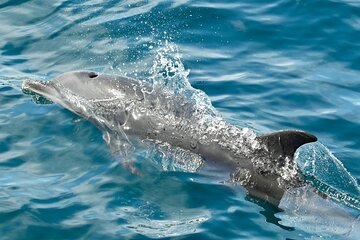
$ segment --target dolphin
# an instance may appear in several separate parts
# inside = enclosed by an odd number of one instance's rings
[[[248,129],[242,129],[228,123],[220,117],[205,114],[201,107],[197,107],[183,95],[171,94],[149,83],[125,77],[102,74],[90,71],[77,71],[61,74],[51,81],[25,80],[22,85],[23,91],[28,94],[35,94],[60,105],[74,113],[94,123],[104,134],[104,138],[110,146],[116,146],[118,139],[128,140],[127,136],[132,136],[142,140],[148,140],[157,143],[167,144],[173,148],[182,149],[201,157],[205,165],[217,166],[221,169],[226,169],[230,172],[229,182],[241,184],[251,195],[267,201],[277,206],[287,189],[305,185],[303,177],[297,165],[294,161],[294,154],[297,149],[304,144],[317,141],[314,135],[302,131],[286,130],[263,135],[257,135]]]

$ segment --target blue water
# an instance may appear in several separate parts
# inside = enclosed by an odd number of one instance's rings
[[[301,0],[191,1],[187,0],[153,1],[130,0],[126,1],[81,1],[1,0],[0,6],[0,239],[119,239],[171,238],[186,239],[328,239],[360,239],[354,228],[359,225],[360,199],[358,184],[360,177],[360,3],[355,0]],[[21,81],[30,78],[50,80],[58,74],[68,71],[87,69],[145,79],[150,76],[150,69],[160,50],[166,48],[167,44],[176,47],[193,87],[203,90],[211,99],[214,106],[226,120],[240,127],[249,127],[260,134],[283,129],[301,129],[315,134],[321,142],[302,147],[297,158],[309,182],[330,197],[325,203],[314,196],[300,198],[290,210],[282,212],[270,204],[248,196],[242,187],[223,183],[198,173],[161,170],[155,163],[146,160],[146,150],[139,165],[144,176],[133,175],[114,159],[99,130],[93,125],[57,105],[38,105],[21,92]],[[302,202],[308,202],[309,209],[301,214]]]

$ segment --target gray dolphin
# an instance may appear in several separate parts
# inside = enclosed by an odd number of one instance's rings
[[[58,76],[52,81],[27,80],[23,82],[22,88],[25,93],[36,94],[42,96],[91,121],[105,133],[113,133],[109,136],[135,136],[142,139],[169,144],[172,148],[180,148],[198,155],[203,159],[206,164],[222,167],[228,169],[230,173],[230,182],[238,182],[246,188],[251,195],[265,200],[277,205],[286,190],[295,187],[302,186],[304,182],[302,175],[293,159],[295,151],[304,144],[317,141],[316,137],[306,132],[287,130],[259,136],[246,129],[242,129],[227,123],[223,119],[216,117],[205,117],[200,114],[201,109],[195,107],[191,101],[187,101],[184,97],[168,94],[147,83],[125,77],[106,75],[88,71],[80,71],[78,72],[69,72]],[[110,145],[116,144],[116,137],[104,137]]]

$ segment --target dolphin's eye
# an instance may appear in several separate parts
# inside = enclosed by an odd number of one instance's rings
[[[99,75],[98,74],[94,72],[91,72],[88,74],[89,78],[95,78]]]

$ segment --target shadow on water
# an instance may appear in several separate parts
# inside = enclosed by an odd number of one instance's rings
[[[284,211],[277,207],[261,199],[248,195],[244,198],[248,201],[256,204],[262,208],[263,208],[263,210],[258,212],[261,214],[266,218],[266,222],[273,224],[287,231],[293,231],[296,229],[293,227],[291,227],[283,225],[280,223],[278,223],[282,220],[274,215]]]

